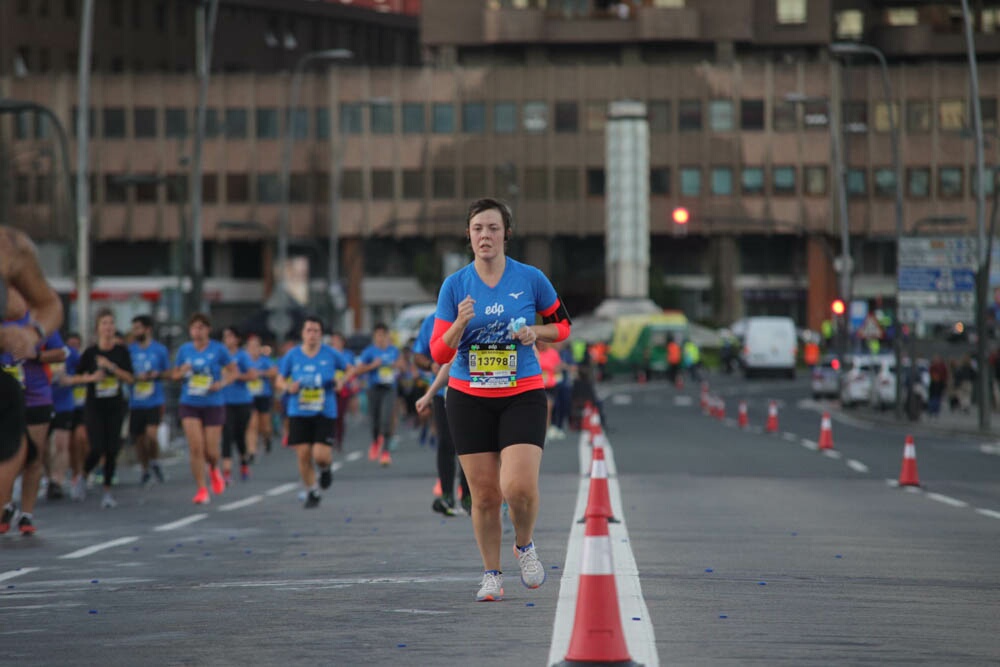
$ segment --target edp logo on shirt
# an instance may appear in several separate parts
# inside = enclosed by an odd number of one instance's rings
[[[486,307],[485,311],[484,311],[486,315],[502,315],[505,309],[503,305],[498,303],[494,303],[493,305]]]

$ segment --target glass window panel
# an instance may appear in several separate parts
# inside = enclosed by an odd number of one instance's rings
[[[889,112],[890,106],[883,102],[877,102],[874,106],[874,129],[878,132],[890,132],[890,117]],[[898,103],[893,102],[891,105],[893,115],[892,120],[898,123],[900,110]]]
[[[415,200],[423,199],[425,190],[424,183],[424,171],[420,169],[404,169],[402,172],[402,199]]]
[[[502,165],[494,166],[494,175],[495,191],[498,196],[504,198],[515,198],[519,190],[517,168],[513,163],[509,163]]]
[[[30,177],[26,174],[17,174],[15,177],[15,203],[21,205],[30,203],[31,192]]]
[[[342,171],[340,182],[341,198],[347,200],[358,200],[363,198],[363,185],[362,174],[359,169],[346,169]]]
[[[906,103],[906,131],[910,134],[914,134],[927,133],[931,131],[932,121],[932,112],[930,100],[908,100]]]
[[[776,17],[779,24],[785,25],[804,24],[807,20],[807,0],[776,0]]]
[[[585,109],[585,130],[593,132],[604,132],[606,125],[607,103],[602,101],[596,102],[586,102]],[[653,131],[653,127],[652,118],[650,118],[650,130]]]
[[[773,129],[777,132],[786,132],[796,130],[798,126],[797,113],[797,104],[782,99],[779,99],[774,101],[773,114]]]
[[[106,139],[120,139],[125,137],[126,133],[126,117],[125,110],[119,106],[114,108],[106,108],[102,110],[103,137]]]
[[[166,184],[166,201],[171,204],[186,203],[189,199],[188,189],[189,179],[187,174],[177,173],[171,173],[166,175],[165,186]]]
[[[451,168],[434,168],[432,174],[432,195],[434,199],[450,199],[455,197],[456,191],[456,178],[455,169]]]
[[[650,191],[651,195],[670,195],[670,171],[669,167],[652,167],[650,170]]]
[[[765,122],[764,102],[763,99],[743,99],[740,104],[741,122],[741,128],[744,130],[763,130]]]
[[[758,195],[764,193],[764,170],[760,167],[744,167],[741,172],[741,189],[743,194],[754,195]]]
[[[118,181],[120,174],[106,174],[104,178],[104,203],[123,203],[127,201],[127,187]]]
[[[478,199],[487,195],[486,176],[486,171],[484,167],[480,166],[468,166],[463,168],[462,179],[463,197],[468,200]]]
[[[514,133],[517,127],[517,109],[516,104],[509,102],[499,102],[494,104],[493,109],[493,128],[495,133],[501,134]]]
[[[873,181],[874,195],[880,198],[895,198],[896,185],[895,173],[893,168],[883,167],[874,169]]]
[[[202,200],[206,203],[216,203],[218,200],[218,184],[219,180],[217,174],[203,174],[202,183]]]
[[[462,132],[472,134],[479,134],[485,132],[485,104],[481,102],[462,103]]]
[[[682,167],[680,171],[680,178],[681,194],[684,196],[699,196],[701,193],[701,170],[697,167]]]
[[[586,180],[587,196],[602,197],[605,195],[605,172],[602,167],[586,168]]]
[[[984,132],[995,132],[997,128],[998,107],[996,98],[991,97],[989,98],[980,98],[980,105],[983,128]]]
[[[702,129],[701,104],[701,100],[680,100],[678,107],[678,126],[681,131],[696,131]]]
[[[157,135],[157,120],[156,109],[151,107],[138,107],[134,109],[133,117],[134,123],[134,134],[135,138],[155,138]]]
[[[434,103],[432,107],[432,131],[435,133],[453,133],[455,129],[454,106],[449,103]]]
[[[863,197],[867,195],[867,174],[865,169],[861,168],[848,168],[846,174],[846,189],[849,197]]]
[[[986,182],[985,194],[989,196],[993,195],[995,187],[1000,180],[1000,171],[988,163],[984,164],[984,178]],[[977,189],[976,164],[969,164],[970,196],[975,197]]]
[[[938,196],[941,198],[957,198],[962,196],[963,190],[963,171],[961,167],[939,167],[938,172]]]
[[[312,188],[311,195],[312,203],[317,204],[325,204],[329,203],[331,190],[330,175],[329,171],[313,171],[309,173]]]
[[[795,168],[790,166],[777,166],[772,169],[773,190],[773,194],[778,195],[786,195],[795,194],[796,190],[795,175],[796,177]]]
[[[281,197],[281,191],[279,175],[273,172],[258,174],[256,178],[256,186],[257,202],[265,204],[279,203]]]
[[[361,134],[363,126],[362,113],[362,105],[359,103],[349,103],[345,102],[340,104],[339,113],[339,127],[341,135],[356,135]]]
[[[315,109],[316,138],[322,140],[331,138],[331,118],[329,109],[324,107]]]
[[[221,118],[219,109],[215,108],[205,108],[205,137],[209,139],[217,138],[221,134],[223,127],[223,123]]]
[[[577,132],[579,129],[578,107],[576,102],[568,101],[564,101],[555,103],[555,132],[568,133]]]
[[[669,132],[672,128],[671,105],[670,100],[650,100],[647,105],[647,112],[650,132]],[[605,105],[602,111],[605,116],[607,112],[607,106]]]
[[[708,105],[709,117],[709,125],[712,131],[732,131],[734,124],[734,115],[733,104],[731,100],[711,100]]]
[[[803,124],[806,129],[826,129],[829,125],[829,110],[828,103],[825,101],[810,101],[803,104]]]
[[[425,132],[425,121],[424,117],[425,111],[425,106],[421,103],[404,103],[402,106],[402,121],[403,125],[402,130],[404,134],[418,134]]]
[[[32,119],[32,113],[29,111],[20,111],[14,114],[15,128],[15,138],[21,140],[26,139],[30,136],[31,132],[30,128]]]
[[[186,138],[188,131],[188,114],[186,109],[182,108],[165,108],[165,135],[169,138]]]
[[[863,101],[848,101],[843,103],[842,110],[844,123],[846,132],[859,134],[867,132],[868,126],[868,110],[867,103]]]
[[[134,185],[136,196],[136,201],[140,203],[154,203],[158,201],[159,184],[156,180],[149,182],[140,182]],[[156,174],[146,173],[137,175],[145,178],[156,178]]]
[[[256,137],[263,140],[278,139],[280,131],[278,108],[270,107],[256,109],[255,115],[256,119]]]
[[[828,186],[828,169],[826,166],[814,165],[809,166],[805,166],[803,170],[805,194],[813,196],[822,196],[827,194]]]
[[[226,197],[228,202],[233,203],[245,203],[249,201],[249,175],[245,173],[228,173],[226,176]]]
[[[370,112],[371,132],[374,134],[392,134],[394,131],[393,108],[392,104],[387,102],[378,102],[370,104]]]
[[[306,173],[291,173],[289,176],[289,199],[290,203],[306,203],[309,199],[309,190],[310,174]],[[280,198],[280,187],[279,189],[279,200]]]
[[[533,133],[541,133],[545,132],[548,126],[548,112],[546,103],[537,101],[523,103],[523,127],[526,132]]]
[[[711,170],[711,191],[713,195],[726,196],[733,194],[733,176],[731,167],[713,167]]]
[[[248,135],[248,111],[244,108],[227,108],[225,111],[225,135],[227,139],[245,139]]]
[[[292,110],[290,120],[293,137],[294,140],[300,141],[308,139],[309,129],[309,116],[307,108],[302,107]]]
[[[543,167],[529,167],[525,169],[525,198],[530,201],[545,201],[548,197],[548,171]]]
[[[914,198],[921,199],[929,197],[930,191],[930,169],[927,167],[913,167],[907,169],[907,193],[910,198]]]
[[[377,200],[391,200],[394,196],[394,186],[393,171],[390,169],[373,169],[371,173],[372,185],[372,199]]]
[[[40,113],[34,115],[34,139],[46,139],[51,138],[51,120],[47,115]]]
[[[557,167],[555,170],[555,200],[571,200],[578,199],[580,195],[579,190],[579,169],[575,167]]]
[[[939,128],[943,131],[950,131],[955,132],[963,130],[966,126],[967,119],[966,106],[965,100],[956,99],[954,100],[943,100],[939,102]]]

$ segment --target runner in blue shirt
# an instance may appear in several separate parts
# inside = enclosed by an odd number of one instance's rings
[[[141,486],[148,485],[153,474],[160,483],[164,483],[164,475],[159,461],[158,428],[162,420],[165,401],[162,379],[166,376],[170,368],[169,355],[166,347],[153,338],[153,319],[146,314],[132,318],[132,333],[133,341],[128,348],[132,359],[135,381],[130,398],[131,411],[129,429],[142,469]]]
[[[224,479],[228,485],[232,480],[232,448],[234,443],[240,457],[240,474],[243,481],[249,479],[249,460],[247,444],[247,433],[253,408],[253,397],[247,383],[258,380],[258,373],[249,355],[241,347],[242,337],[236,326],[228,326],[223,331],[223,343],[235,363],[236,371],[231,382],[223,388],[226,416],[223,430],[222,447],[222,466]]]
[[[190,317],[189,330],[191,341],[182,345],[176,355],[173,380],[183,382],[178,412],[189,448],[191,471],[198,489],[192,501],[196,504],[208,504],[210,499],[206,481],[206,464],[213,494],[220,495],[225,489],[225,481],[218,466],[220,455],[219,448],[225,416],[225,405],[222,390],[237,373],[236,364],[223,344],[210,338],[211,322],[208,316],[202,313],[196,313]]]
[[[400,351],[390,343],[388,328],[384,323],[377,323],[373,330],[373,342],[361,352],[356,373],[367,373],[369,392],[368,404],[372,422],[373,440],[369,449],[368,460],[378,460],[383,467],[392,464],[390,452],[385,439],[391,439],[394,431],[394,411],[396,399],[396,385],[399,372],[404,368]]]
[[[280,361],[277,384],[288,396],[288,444],[296,449],[300,477],[308,491],[304,508],[316,508],[321,500],[319,489],[328,489],[332,482],[332,450],[334,442],[334,421],[337,416],[336,392],[342,384],[336,380],[336,373],[344,370],[347,378],[353,374],[343,357],[331,347],[322,344],[323,324],[318,318],[309,316],[304,320],[302,331],[302,344],[289,351]],[[320,471],[318,486],[315,471],[317,466]]]
[[[277,366],[263,348],[260,337],[254,333],[247,336],[245,349],[253,367],[257,372],[257,379],[247,382],[247,387],[253,399],[253,409],[247,433],[247,446],[248,458],[252,464],[257,451],[258,441],[263,438],[265,451],[269,453],[272,447],[272,438],[271,409],[274,395],[273,383],[277,375]]]

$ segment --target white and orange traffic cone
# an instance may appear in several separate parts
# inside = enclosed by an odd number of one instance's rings
[[[824,412],[821,421],[821,425],[818,446],[818,450],[830,450],[834,449],[832,429],[830,416],[828,412]]]
[[[588,430],[590,435],[590,443],[592,446],[597,442],[599,437],[603,435],[603,432],[599,410],[596,407],[591,410],[588,426]]]
[[[918,476],[914,442],[912,436],[907,435],[905,439],[903,459],[899,479],[899,486],[920,486]]]
[[[738,405],[738,424],[739,428],[744,429],[748,427],[749,423],[748,416],[747,405],[746,401],[741,400]]]
[[[716,398],[716,405],[715,418],[720,421],[725,419],[725,401],[721,396]]]
[[[703,414],[708,415],[710,407],[709,402],[709,385],[707,381],[703,381],[701,384],[700,401],[700,406]]]
[[[769,404],[768,411],[768,415],[766,423],[765,430],[768,433],[777,433],[779,429],[778,416],[778,410],[776,401],[771,400]]]
[[[604,450],[602,446],[598,445],[593,448],[590,482],[588,497],[584,518],[580,522],[592,516],[603,518],[612,523],[616,523],[620,521],[614,517],[611,504],[608,480],[608,473]]]
[[[588,514],[586,521],[584,543],[573,629],[568,650],[563,661],[555,667],[581,666],[598,664],[607,665],[638,666],[631,660],[624,634],[620,615],[608,523],[605,518]]]

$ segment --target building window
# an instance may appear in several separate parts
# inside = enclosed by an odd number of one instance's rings
[[[532,201],[543,201],[548,199],[548,171],[543,167],[529,167],[525,169],[525,199]]]
[[[916,26],[919,22],[919,15],[916,8],[908,8],[886,9],[886,23],[891,26]]]
[[[967,116],[965,100],[954,99],[952,100],[943,100],[939,102],[939,127],[942,131],[957,132],[965,129]]]
[[[803,125],[805,129],[826,129],[829,125],[829,106],[826,100],[808,101],[803,104]]]
[[[985,195],[992,196],[994,192],[994,189],[1000,180],[1000,170],[987,164],[984,167],[984,172],[983,177],[986,182]],[[973,163],[969,168],[970,193],[972,197],[976,197],[977,185],[976,167]]]
[[[341,135],[356,135],[361,134],[363,125],[362,118],[362,107],[360,103],[341,103],[339,110],[339,127]]]
[[[147,173],[137,175],[145,180],[135,184],[136,201],[139,203],[155,203],[158,201],[159,187],[159,182],[157,181],[156,174]]]
[[[39,140],[51,138],[51,121],[47,115],[39,113],[34,116],[34,138]]]
[[[669,167],[652,167],[650,170],[650,191],[651,195],[670,195],[670,171]]]
[[[187,111],[183,108],[167,108],[165,111],[165,136],[169,138],[186,138],[188,129],[187,126]]]
[[[228,139],[245,139],[248,135],[248,111],[244,108],[226,108],[224,124],[225,130],[225,137]]]
[[[896,191],[896,181],[894,168],[876,168],[874,171],[873,181],[874,195],[879,198],[894,198]]]
[[[961,198],[963,191],[963,171],[961,167],[938,167],[938,197],[944,199],[948,199]]]
[[[277,108],[271,107],[259,108],[256,111],[256,138],[264,140],[273,139],[278,139],[280,134],[279,117]]]
[[[293,140],[302,141],[308,139],[309,119],[308,111],[303,107],[299,107],[286,113],[286,126],[286,133],[290,123]]]
[[[316,139],[323,140],[329,139],[331,135],[331,116],[328,108],[323,107],[315,109],[315,135]]]
[[[710,129],[714,131],[731,131],[734,126],[734,113],[732,100],[711,100],[708,105]]]
[[[418,200],[423,199],[425,190],[424,183],[424,172],[420,169],[404,169],[402,172],[402,198],[409,200]]]
[[[586,195],[592,197],[603,197],[605,194],[605,169],[598,167],[586,168]]]
[[[764,170],[760,167],[744,167],[741,171],[741,190],[744,195],[759,195],[764,193]]]
[[[220,116],[219,110],[216,108],[206,108],[205,138],[213,139],[218,137],[222,131],[223,127],[223,123]]]
[[[719,196],[728,196],[733,194],[733,176],[731,167],[713,167],[711,170],[711,194]]]
[[[340,182],[340,195],[343,200],[358,200],[363,198],[363,184],[361,171],[357,169],[347,169],[342,172]]]
[[[575,167],[557,167],[555,170],[555,200],[574,200],[579,198],[579,170]]]
[[[577,102],[566,101],[555,103],[555,131],[558,133],[571,133],[578,132],[579,128]]]
[[[864,32],[864,15],[862,11],[858,10],[845,10],[835,13],[835,32],[837,40],[859,40],[863,38]]]
[[[792,195],[796,193],[796,187],[795,178],[796,176],[795,167],[789,166],[775,166],[772,170],[772,191],[774,195]]]
[[[51,67],[51,51],[47,48],[39,48],[39,58],[38,71],[41,73],[46,73],[50,71]]]
[[[391,103],[383,102],[370,103],[370,125],[372,134],[392,134],[394,130],[393,108]]]
[[[245,173],[226,173],[226,200],[230,203],[247,203],[250,197],[249,188],[249,175]]]
[[[874,129],[878,132],[889,132],[891,128],[889,110],[891,106],[884,102],[877,102],[874,107]],[[897,102],[891,103],[892,115],[891,120],[895,122],[897,127],[899,127],[900,110]]]
[[[906,129],[908,134],[916,134],[929,133],[931,130],[932,117],[931,104],[929,100],[908,100],[906,103]]]
[[[15,138],[19,140],[25,140],[31,135],[31,127],[32,113],[28,111],[20,111],[14,114],[15,128]]]
[[[425,111],[425,106],[421,103],[403,103],[402,108],[402,130],[404,134],[419,134],[425,132],[425,121],[424,117]]]
[[[843,103],[842,110],[844,129],[847,133],[861,134],[866,133],[868,129],[868,110],[867,103],[863,101],[848,101]]]
[[[682,167],[680,171],[680,183],[681,195],[691,197],[696,196],[700,196],[701,192],[701,170],[697,167]]]
[[[312,171],[310,174],[312,203],[317,204],[327,204],[330,200],[331,185],[330,180],[330,173],[326,171]]]
[[[168,173],[165,178],[166,192],[166,201],[171,204],[185,203],[189,200],[188,187],[188,175],[179,173]]]
[[[132,0],[131,9],[132,27],[139,30],[142,26],[142,7],[144,0]]]
[[[485,105],[481,102],[474,102],[472,103],[464,103],[462,106],[462,132],[469,134],[482,134],[485,130]]]
[[[930,193],[930,169],[926,167],[912,167],[907,169],[907,193],[910,198],[921,199],[928,198]]]
[[[390,169],[372,169],[371,176],[372,200],[390,200],[394,198],[394,186],[393,171]]]
[[[517,126],[517,115],[516,104],[509,102],[499,102],[494,104],[493,109],[493,129],[496,134],[504,134],[515,133]]]
[[[124,108],[117,107],[107,108],[102,110],[102,131],[104,139],[123,139],[126,135],[126,114]]]
[[[15,203],[21,205],[30,203],[31,190],[30,185],[30,179],[28,175],[24,174],[17,174],[15,177]]]
[[[682,100],[679,102],[678,117],[678,126],[681,131],[697,131],[702,129],[701,104],[701,100]]]
[[[205,203],[216,203],[218,200],[218,178],[216,174],[203,174],[202,183],[202,201]]]
[[[848,197],[858,198],[867,196],[867,176],[865,168],[848,168],[846,172],[846,189]]]
[[[982,123],[984,132],[995,132],[997,128],[997,122],[998,110],[996,98],[980,98],[980,106],[982,119]]]
[[[484,167],[478,166],[470,166],[463,168],[462,183],[463,197],[468,200],[472,200],[480,198],[487,195],[486,176],[486,171]]]
[[[256,182],[256,186],[257,202],[263,204],[271,204],[278,203],[281,199],[281,185],[278,173],[262,173],[257,175]]]
[[[740,101],[741,124],[741,129],[746,130],[763,130],[765,122],[764,101],[761,99],[744,99]]]
[[[650,100],[647,104],[647,112],[649,127],[649,131],[661,133],[670,132],[672,128],[671,115],[671,104],[669,100]],[[606,117],[607,109],[606,104],[602,112]]]
[[[154,138],[158,135],[156,109],[149,107],[136,107],[133,115],[134,123],[134,137],[138,139],[141,138]]]
[[[775,0],[776,10],[776,17],[778,24],[785,25],[797,25],[806,23],[807,19],[807,0]]]
[[[823,196],[827,194],[828,182],[828,170],[826,166],[812,165],[803,167],[804,186],[805,194],[812,196]]]
[[[453,133],[455,129],[454,106],[449,103],[434,103],[432,107],[432,132],[446,134]]]
[[[125,203],[127,200],[127,190],[126,186],[120,183],[121,174],[105,174],[104,179],[104,203]]]
[[[166,8],[165,3],[161,1],[156,3],[154,6],[154,25],[158,33],[166,33]]]
[[[772,125],[775,132],[786,132],[796,130],[798,126],[797,113],[797,105],[793,102],[782,99],[774,101]]]
[[[432,174],[432,197],[435,199],[454,199],[456,191],[455,174],[455,169],[451,168],[434,168]]]
[[[544,133],[548,127],[547,110],[546,102],[534,101],[524,103],[523,108],[523,127],[526,132],[531,133]]]
[[[70,19],[76,18],[77,12],[77,5],[79,0],[64,0],[63,4],[64,10],[64,14],[65,18]]]
[[[606,127],[607,102],[602,101],[596,102],[592,101],[585,104],[585,129],[590,132],[603,132]],[[652,131],[652,120],[650,117],[650,128]]]
[[[494,191],[501,197],[511,197],[516,196],[518,189],[517,167],[511,163],[502,165],[494,166],[494,181],[495,187]]]

